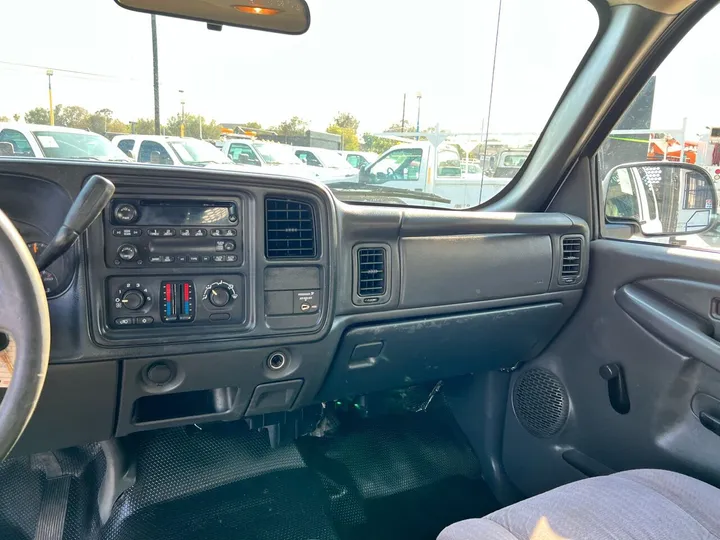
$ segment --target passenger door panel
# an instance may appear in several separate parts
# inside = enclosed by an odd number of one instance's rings
[[[713,317],[720,291],[720,254],[657,245],[609,240],[591,242],[590,271],[581,305],[566,327],[544,353],[512,375],[503,451],[504,462],[508,475],[523,492],[531,495],[586,476],[635,468],[664,468],[683,472],[720,485],[720,437],[712,431],[714,419],[720,420],[720,322]],[[625,379],[630,406],[628,413],[620,415],[611,404],[609,382],[599,375],[602,367],[611,364],[621,367]],[[567,413],[558,432],[529,433],[561,411],[552,400],[557,398]],[[527,395],[533,395],[535,402],[527,402]],[[698,417],[703,414],[706,428]]]

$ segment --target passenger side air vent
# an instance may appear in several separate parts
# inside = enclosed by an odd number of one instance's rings
[[[563,236],[561,240],[561,249],[562,265],[559,280],[560,284],[569,285],[578,282],[581,276],[582,268],[582,263],[583,237],[578,235]]]
[[[286,199],[270,198],[265,200],[266,259],[308,259],[315,258],[317,254],[313,207],[308,203]]]
[[[358,275],[357,294],[361,297],[381,296],[385,294],[386,290],[386,260],[384,248],[361,248],[357,250],[357,261]]]

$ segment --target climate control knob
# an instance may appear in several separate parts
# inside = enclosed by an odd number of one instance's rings
[[[145,295],[139,290],[132,289],[123,293],[121,300],[123,307],[129,310],[134,311],[141,309],[145,305],[146,299]]]
[[[128,262],[133,260],[137,257],[138,253],[138,249],[135,245],[126,243],[118,247],[117,253],[118,257],[124,261]]]
[[[228,306],[232,301],[238,297],[233,284],[220,280],[220,281],[212,283],[206,287],[203,296],[203,300],[208,302],[213,308],[223,308]]]

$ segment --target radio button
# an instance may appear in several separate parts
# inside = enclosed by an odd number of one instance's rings
[[[229,262],[237,262],[238,260],[238,256],[236,255],[227,255],[226,257],[226,261]]]
[[[166,228],[168,229],[163,229],[161,232],[161,236],[166,237],[171,237],[176,235],[176,233],[175,229],[174,229]]]
[[[177,261],[180,263],[186,263],[187,261],[187,256],[183,255],[177,257]]]
[[[213,229],[210,231],[210,235],[214,237],[218,237],[223,236],[222,231],[221,229]]]
[[[226,242],[225,240],[225,245],[224,247],[225,251],[233,251],[236,247],[236,246],[235,242],[231,240],[227,240]]]
[[[196,255],[189,255],[187,258],[189,263],[199,263],[200,261],[200,256]]]
[[[170,263],[174,262],[175,258],[174,256],[166,255],[162,256],[161,257],[161,262],[164,263]]]
[[[141,229],[130,229],[112,228],[112,235],[116,237],[134,237],[141,236],[142,232]]]
[[[203,263],[207,263],[211,262],[212,259],[211,258],[209,255],[203,255],[201,259]]]
[[[207,235],[207,230],[205,229],[194,229],[192,232],[192,236],[197,237],[206,237]]]
[[[156,255],[151,255],[149,258],[149,262],[152,263],[161,263],[162,261],[162,256]]]
[[[191,235],[191,230],[189,229],[179,229],[179,235],[182,237],[190,237]]]
[[[225,262],[226,260],[226,256],[224,255],[214,255],[213,258],[213,262]]]
[[[147,229],[147,235],[152,237],[156,237],[160,236],[161,233],[160,230],[156,229]]]

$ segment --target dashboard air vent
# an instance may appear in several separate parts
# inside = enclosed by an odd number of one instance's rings
[[[384,248],[361,248],[357,250],[357,260],[358,276],[357,293],[359,297],[380,296],[385,295],[386,289],[386,253]]]
[[[308,259],[316,257],[316,240],[313,207],[307,203],[286,199],[268,198],[265,205],[266,247],[266,259]]]
[[[562,239],[562,266],[560,276],[560,284],[574,284],[579,280],[581,273],[583,238],[580,236],[564,236]]]

